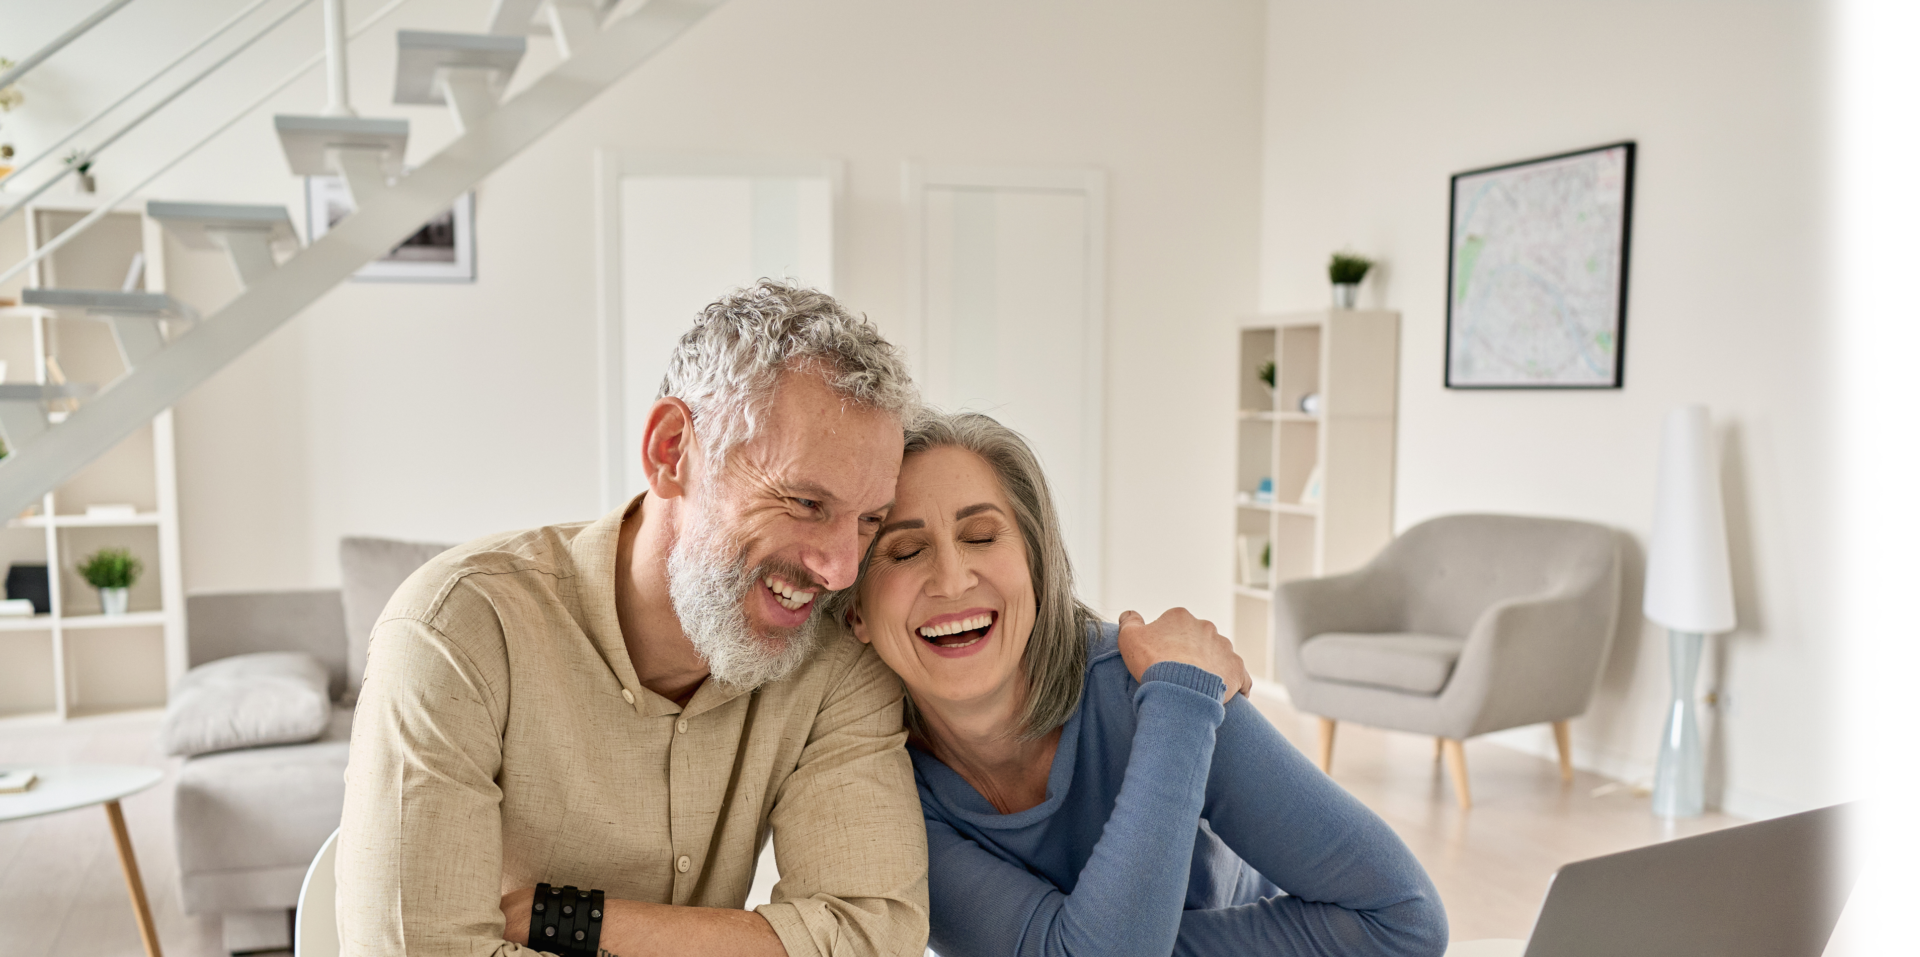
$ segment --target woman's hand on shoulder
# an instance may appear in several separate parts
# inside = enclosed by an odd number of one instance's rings
[[[1228,638],[1220,634],[1211,622],[1197,618],[1185,609],[1176,607],[1167,611],[1150,624],[1135,611],[1124,611],[1119,617],[1118,645],[1127,668],[1137,682],[1148,668],[1163,661],[1176,661],[1196,666],[1222,678],[1229,698],[1235,693],[1248,694],[1252,688],[1250,675]]]

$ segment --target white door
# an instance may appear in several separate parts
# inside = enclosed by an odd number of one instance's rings
[[[730,290],[764,277],[789,279],[831,293],[834,285],[834,208],[838,170],[826,162],[766,162],[626,160],[602,156],[602,310],[607,474],[603,484],[609,508],[646,488],[640,461],[641,431],[664,376],[667,356],[702,308]]]
[[[1102,587],[1103,477],[1102,472],[1104,187],[1099,173],[1082,171],[908,168],[908,195],[915,232],[915,303],[921,318],[920,371],[927,398],[942,409],[987,413],[1025,436],[1044,467],[1061,518],[1080,598],[1098,607]]]

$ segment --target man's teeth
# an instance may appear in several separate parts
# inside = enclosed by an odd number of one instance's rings
[[[989,612],[962,619],[948,622],[940,625],[924,627],[919,631],[923,638],[931,639],[962,632],[984,628],[992,624],[994,618]]]
[[[767,588],[774,593],[779,604],[790,610],[797,610],[807,605],[816,596],[814,591],[799,589],[772,576],[768,576],[763,581]]]

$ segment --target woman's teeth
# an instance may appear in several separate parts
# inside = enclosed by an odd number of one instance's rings
[[[806,606],[816,596],[814,591],[800,589],[773,576],[767,576],[763,581],[767,588],[774,593],[778,603],[789,610],[797,610]]]
[[[923,639],[934,642],[944,648],[965,648],[985,638],[984,630],[993,624],[994,616],[990,613],[983,613],[966,618],[947,622],[939,625],[923,627],[919,632]],[[982,634],[962,642],[939,642],[938,638],[982,629]]]

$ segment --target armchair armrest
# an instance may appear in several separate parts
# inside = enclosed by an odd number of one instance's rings
[[[1567,719],[1585,712],[1615,630],[1618,586],[1617,571],[1603,580],[1498,602],[1484,611],[1470,632],[1444,696],[1475,715],[1464,735],[1474,735],[1532,723]]]
[[[1271,659],[1283,680],[1298,670],[1298,647],[1313,636],[1329,632],[1386,632],[1399,630],[1401,600],[1390,577],[1371,565],[1348,574],[1284,582],[1274,589],[1270,641]]]

